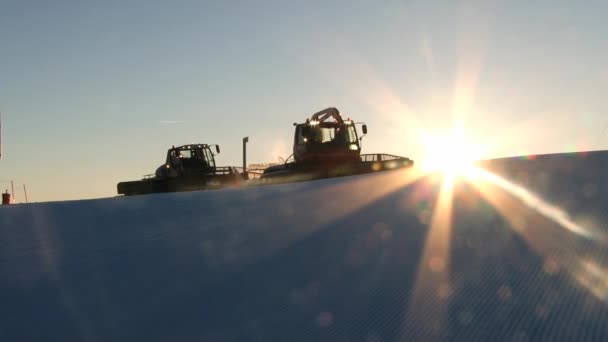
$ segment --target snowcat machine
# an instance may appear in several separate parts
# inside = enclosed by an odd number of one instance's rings
[[[248,178],[246,172],[240,172],[234,167],[216,167],[214,156],[211,146],[215,146],[215,151],[218,155],[220,151],[219,145],[191,144],[171,148],[167,151],[166,162],[158,167],[154,175],[146,175],[142,180],[121,182],[117,184],[118,194],[128,195],[138,195],[154,193],[189,191],[216,189],[238,185],[245,182]]]
[[[409,167],[413,166],[413,161],[408,158],[383,153],[371,154],[361,154],[361,140],[367,133],[367,125],[363,123],[356,123],[350,119],[344,120],[336,108],[330,107],[314,114],[304,123],[294,123],[295,129],[293,149],[293,154],[282,164],[269,167],[264,170],[261,179],[271,182],[288,182],[336,177],[354,175]],[[356,125],[361,125],[362,137],[358,136]]]

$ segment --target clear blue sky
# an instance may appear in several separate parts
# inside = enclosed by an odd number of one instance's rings
[[[0,178],[27,184],[31,199],[36,201],[114,196],[117,181],[138,179],[162,163],[168,146],[192,142],[219,143],[223,151],[217,158],[220,165],[240,165],[242,136],[250,136],[249,161],[269,162],[290,154],[293,122],[305,119],[311,113],[331,105],[339,108],[346,115],[368,123],[370,133],[364,141],[364,151],[400,154],[417,160],[423,150],[417,135],[421,130],[440,133],[449,130],[455,110],[466,117],[467,140],[492,147],[486,157],[608,148],[608,134],[602,137],[602,130],[608,123],[608,101],[604,100],[608,84],[607,1],[479,1],[475,2],[373,1],[312,2],[308,1],[56,1],[0,0],[0,110],[3,114],[4,154],[0,166]]]

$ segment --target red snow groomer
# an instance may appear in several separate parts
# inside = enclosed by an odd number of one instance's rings
[[[293,153],[284,164],[272,166],[265,169],[261,178],[272,182],[286,182],[354,175],[409,167],[413,166],[413,161],[409,158],[382,153],[368,154],[361,154],[361,140],[367,133],[367,124],[360,122],[355,122],[349,119],[344,120],[336,108],[330,107],[314,114],[302,124],[294,123],[295,129],[294,136]],[[361,125],[362,136],[358,134],[356,125]]]

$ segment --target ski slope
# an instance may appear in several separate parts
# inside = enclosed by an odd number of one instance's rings
[[[481,165],[492,173],[477,173],[455,180],[451,188],[437,174],[422,175],[416,169],[293,184],[211,191],[30,204],[0,208],[0,341],[364,341],[369,342],[413,340],[548,341],[568,340],[585,341],[608,340],[608,267],[607,254],[608,151],[579,154],[561,154],[487,161]]]

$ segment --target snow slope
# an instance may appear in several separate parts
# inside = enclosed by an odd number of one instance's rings
[[[413,170],[284,185],[225,190],[21,205],[0,208],[0,341],[270,341],[533,340],[608,340],[608,276],[606,228],[608,195],[608,152],[538,156],[532,160],[516,158],[487,161],[483,166],[506,179],[455,182],[451,216],[448,209],[450,200],[437,201],[441,186],[437,175],[421,176]]]

